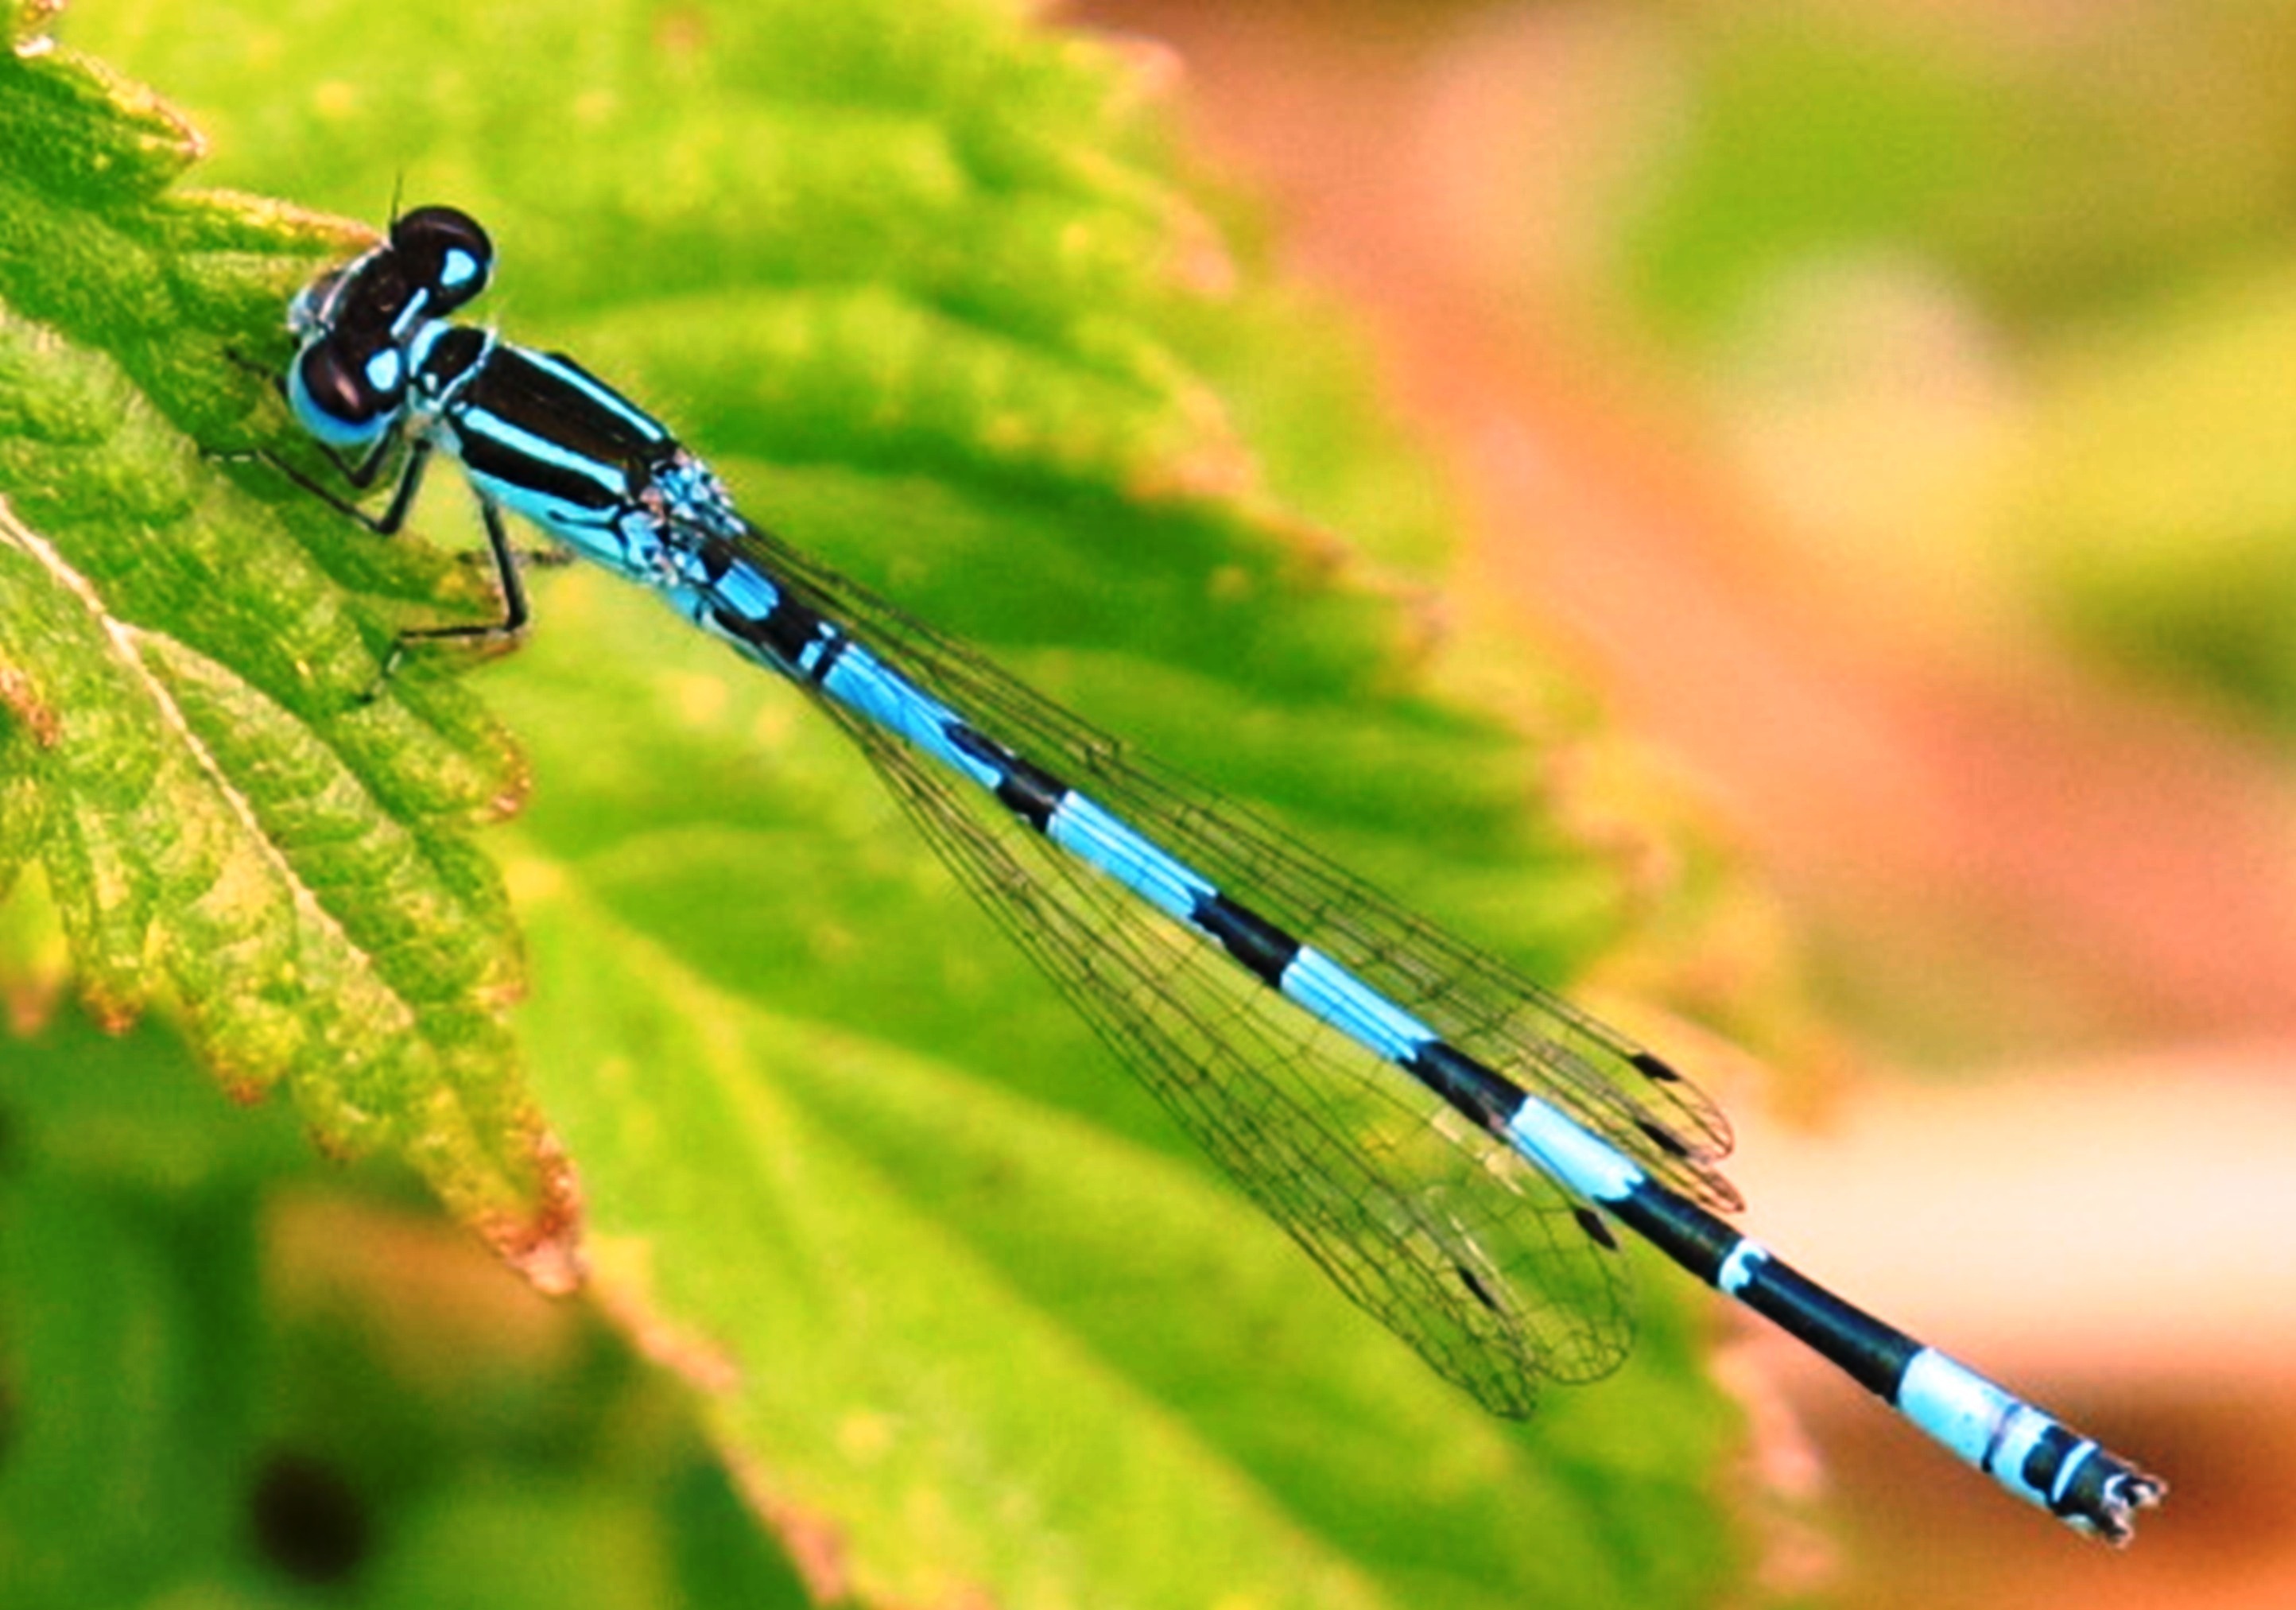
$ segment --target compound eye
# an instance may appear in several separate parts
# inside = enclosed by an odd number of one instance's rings
[[[445,314],[472,300],[486,288],[491,271],[493,251],[489,238],[474,219],[455,209],[435,206],[418,209],[396,220],[391,228],[391,246],[411,283],[429,288],[431,299],[426,311],[434,316]]]
[[[394,407],[399,367],[396,350],[390,350],[390,387],[376,386],[373,358],[363,364],[349,357],[334,344],[322,341],[307,348],[296,359],[291,400],[308,428],[324,439],[337,441],[369,437],[376,422]]]

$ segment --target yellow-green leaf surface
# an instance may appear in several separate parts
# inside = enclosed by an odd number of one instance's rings
[[[1346,1302],[1209,1170],[917,841],[860,758],[799,698],[607,576],[537,572],[534,641],[483,669],[426,655],[364,702],[395,627],[484,612],[472,571],[413,538],[388,545],[228,449],[291,442],[277,401],[228,354],[279,363],[285,296],[355,241],[280,208],[172,189],[191,153],[180,124],[55,52],[1,67],[0,826],[62,918],[80,995],[114,1016],[156,998],[234,1088],[284,1083],[324,1139],[404,1154],[459,1212],[547,1270],[566,1240],[564,1154],[578,1178],[590,1289],[642,1346],[694,1382],[717,1445],[818,1591],[869,1603],[1048,1606],[1664,1605],[1707,1598],[1728,1565],[1709,1495],[1725,1427],[1662,1295],[1628,1374],[1519,1426],[1491,1421]],[[1542,975],[1566,981],[1622,931],[1621,877],[1562,828],[1534,752],[1495,718],[1437,695],[1388,564],[1440,557],[1443,521],[1308,318],[1232,251],[1168,149],[1129,56],[980,0],[455,5],[87,7],[69,32],[163,87],[212,142],[199,179],[379,221],[397,193],[481,216],[503,254],[483,314],[515,339],[573,353],[671,418],[764,524],[994,653],[1100,724],[1286,816],[1320,843]],[[468,534],[468,499],[440,473],[414,524],[443,544]],[[515,1549],[514,1505],[453,1535]],[[518,823],[473,833],[532,778]]]

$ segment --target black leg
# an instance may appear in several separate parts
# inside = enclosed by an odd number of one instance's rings
[[[504,606],[500,620],[404,629],[396,637],[375,680],[361,696],[361,703],[376,699],[415,644],[447,641],[506,645],[521,636],[532,617],[520,567],[522,560],[543,563],[564,563],[572,556],[555,547],[524,555],[512,547],[498,506],[481,496],[480,505],[488,540],[487,558],[494,569]],[[419,493],[434,445],[429,435],[417,435],[408,443],[389,505],[381,515],[373,515],[332,488],[320,482],[278,455],[266,450],[211,455],[220,459],[250,459],[267,464],[298,487],[375,534],[388,538],[402,530]],[[403,415],[396,419],[361,459],[351,463],[327,443],[316,443],[355,492],[373,488],[406,436]],[[282,375],[226,348],[226,357],[242,367],[265,375],[283,397],[286,384]]]
[[[339,453],[324,443],[316,443],[355,489],[364,491],[372,487],[401,439],[401,423],[396,420],[363,459],[355,464],[347,464]],[[383,517],[390,524],[389,531],[375,528],[385,536],[399,528],[430,448],[429,438],[417,439],[400,476],[401,486],[394,495],[392,511]]]
[[[481,498],[480,505],[492,561],[504,601],[504,612],[500,620],[406,629],[397,636],[375,682],[364,695],[365,702],[374,699],[403,662],[412,645],[450,641],[503,645],[516,641],[532,618],[519,564],[520,554],[511,546],[499,509],[491,501]],[[411,457],[408,472],[401,480],[402,495],[394,497],[392,509],[372,528],[382,531],[384,522],[398,530],[393,515],[404,516],[405,487],[418,472],[422,460]],[[429,444],[418,442],[414,452],[422,452]]]
[[[261,378],[276,392],[283,398],[285,393],[285,376],[276,366],[249,357],[234,347],[227,346],[222,349],[226,359],[241,370]]]
[[[488,640],[517,637],[529,622],[531,617],[515,550],[512,549],[499,509],[492,501],[481,498],[480,505],[496,576],[504,604],[504,614],[500,621],[414,629],[401,634],[401,641],[457,638]]]
[[[401,530],[420,488],[432,447],[428,439],[420,438],[409,447],[390,503],[381,516],[373,515],[277,455],[265,450],[247,456],[270,465],[302,489],[375,534],[389,538]],[[395,429],[359,464],[346,464],[330,449],[322,447],[353,487],[363,489],[374,481],[378,470],[397,443]]]

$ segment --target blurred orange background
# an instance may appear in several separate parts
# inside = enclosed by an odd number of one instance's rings
[[[1779,5],[1095,0],[1068,14],[1169,53],[1194,131],[1258,187],[1292,268],[1359,309],[1422,436],[1454,469],[1479,520],[1472,584],[1576,654],[1628,724],[1684,771],[1776,891],[1820,1006],[1856,1053],[1836,1085],[1739,1092],[1742,1183],[1758,1233],[1848,1294],[2021,1390],[2171,1481],[2170,1502],[2118,1557],[2001,1499],[1792,1345],[1745,1325],[1725,1365],[1754,1411],[1745,1499],[1772,1587],[1843,1604],[2244,1606],[2296,1604],[2296,8],[2204,0],[1808,0]]]

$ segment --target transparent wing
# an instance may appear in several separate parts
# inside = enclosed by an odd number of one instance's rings
[[[1632,1320],[1623,1260],[1612,1245],[1590,1235],[1573,1200],[1512,1151],[1460,1119],[1406,1077],[1259,984],[1215,949],[1018,823],[992,801],[866,720],[817,695],[817,702],[862,747],[927,839],[985,907],[1216,1162],[1358,1302],[1494,1413],[1518,1418],[1531,1411],[1541,1376],[1578,1383],[1613,1369],[1631,1346]]]
[[[1363,1306],[1495,1412],[1517,1417],[1530,1410],[1539,1377],[1587,1381],[1614,1368],[1632,1343],[1624,1264],[1585,1204],[1398,1071],[1264,987],[1214,948],[1018,823],[996,803],[832,701],[817,701],[863,750],[946,862],[1209,1154]],[[952,640],[760,531],[745,548],[800,604],[839,622],[886,661],[1001,743],[1093,796],[1244,901],[1333,957],[1458,1046],[1571,1113],[1677,1187],[1710,1203],[1736,1203],[1712,1164],[1728,1147],[1727,1126],[1706,1097],[1639,1048],[1201,787],[1146,763]]]
[[[1223,890],[1331,957],[1451,1042],[1608,1139],[1668,1186],[1718,1212],[1735,1212],[1743,1203],[1718,1166],[1732,1146],[1728,1121],[1710,1097],[1644,1047],[1555,996],[1499,960],[1450,936],[1242,807],[1133,752],[996,668],[976,650],[922,623],[754,527],[747,538],[761,563],[807,605],[840,622],[883,659],[1007,748],[1086,793],[1202,873]]]

